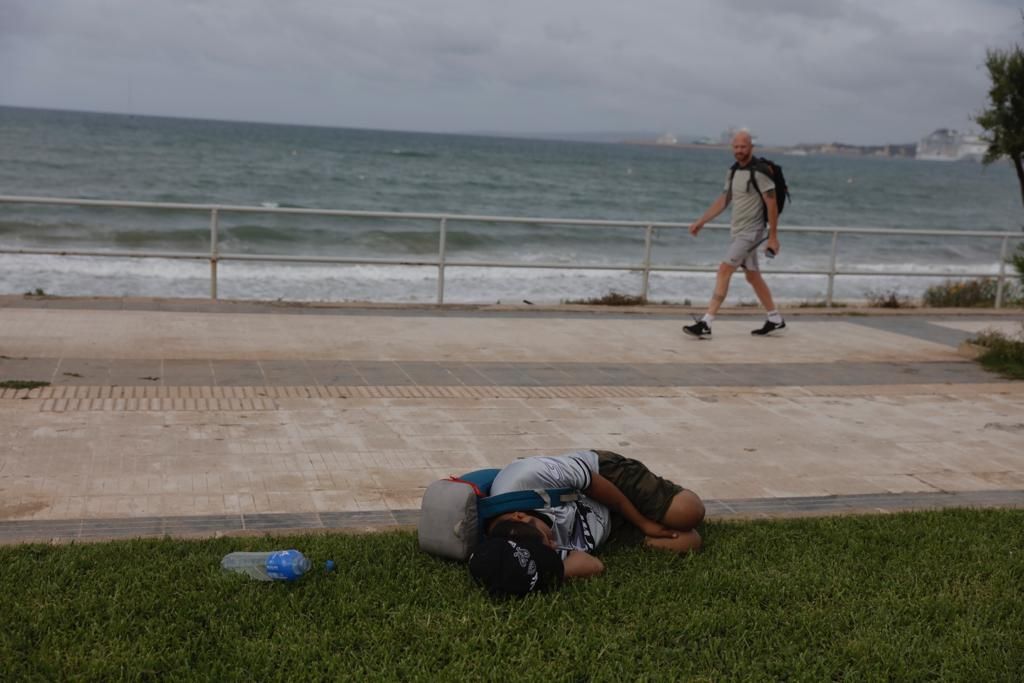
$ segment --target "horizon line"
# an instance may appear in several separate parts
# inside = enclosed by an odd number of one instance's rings
[[[392,128],[375,128],[351,125],[334,125],[247,119],[234,119],[203,116],[175,115],[68,108],[0,103],[0,108],[75,114],[148,118],[203,122],[292,127],[424,135],[507,138],[546,141],[556,140],[597,144],[644,143],[656,144],[657,139],[667,133],[649,130],[622,131],[608,130],[555,131],[518,131],[482,130],[445,131]],[[813,142],[800,142],[787,144],[759,142],[757,146],[763,148],[791,148],[800,146],[837,144],[855,147],[877,147],[914,144],[918,141],[860,144],[832,140]],[[692,142],[678,143],[682,145],[697,145],[715,148],[729,143],[717,143],[704,145],[695,141],[710,136],[684,135],[683,138],[693,138]]]

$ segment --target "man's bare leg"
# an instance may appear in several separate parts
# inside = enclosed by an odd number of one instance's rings
[[[745,273],[747,281],[753,289],[760,303],[766,311],[774,311],[775,307],[771,292],[763,277],[759,271],[748,271]]]
[[[674,496],[667,510],[660,521],[666,526],[682,531],[694,530],[703,520],[705,515],[705,506],[697,494],[689,490],[683,490]]]
[[[683,490],[674,496],[668,509],[660,521],[666,526],[679,530],[679,535],[675,538],[655,538],[647,537],[644,542],[648,547],[676,552],[682,554],[699,551],[702,546],[702,538],[695,528],[703,521],[705,513],[704,504],[697,494],[689,490]]]
[[[727,297],[730,280],[737,267],[723,262],[719,266],[716,278],[716,285],[706,313],[715,316]]]

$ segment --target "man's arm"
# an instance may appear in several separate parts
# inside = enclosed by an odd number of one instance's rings
[[[586,495],[620,513],[628,521],[640,529],[646,536],[654,538],[678,538],[678,532],[655,521],[644,517],[631,501],[609,480],[598,473],[594,473],[591,486],[584,491]]]
[[[571,550],[563,562],[565,578],[582,578],[599,575],[604,571],[604,565],[600,559],[583,551],[577,550]]]
[[[780,249],[780,244],[778,238],[778,210],[776,198],[774,190],[769,190],[763,194],[768,220],[768,233],[767,248],[777,254]]]
[[[712,220],[723,212],[730,202],[731,197],[728,192],[723,191],[715,201],[699,219],[690,225],[689,231],[691,235],[697,235],[707,222]]]

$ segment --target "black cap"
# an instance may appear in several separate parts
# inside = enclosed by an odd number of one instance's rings
[[[523,597],[531,592],[548,590],[560,584],[564,577],[564,567],[558,552],[534,539],[487,538],[479,545],[469,559],[469,570],[474,579],[496,597],[511,596]]]

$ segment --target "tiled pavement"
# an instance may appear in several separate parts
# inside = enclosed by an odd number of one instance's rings
[[[958,343],[987,326],[1012,333],[1021,328],[1020,311],[1001,315],[790,316],[792,330],[786,339],[753,339],[747,332],[756,320],[735,312],[716,323],[714,341],[693,342],[679,335],[680,311],[595,312],[315,307],[170,301],[0,299],[0,379],[47,380],[52,387],[0,391],[0,542],[152,535],[204,535],[285,529],[360,528],[411,524],[424,486],[433,479],[535,453],[591,447],[623,451],[703,494],[713,517],[828,513],[958,505],[1024,505],[1024,389],[988,374],[956,353]]]
[[[78,395],[61,387],[252,387],[256,386],[367,387],[616,387],[814,386],[891,384],[998,383],[1002,381],[972,363],[936,361],[929,362],[785,363],[494,363],[398,361],[274,361],[176,360],[120,361],[113,359],[16,359],[0,358],[0,376],[47,381],[55,388],[33,395],[61,398]],[[161,392],[146,392],[156,398]]]

